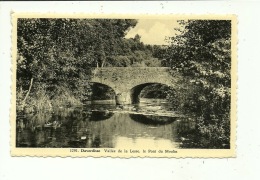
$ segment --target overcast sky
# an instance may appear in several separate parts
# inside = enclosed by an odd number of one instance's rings
[[[174,36],[176,32],[174,29],[174,28],[179,27],[177,20],[173,20],[151,19],[140,19],[137,24],[135,28],[131,29],[126,36],[126,38],[132,38],[137,34],[139,34],[141,36],[141,40],[144,44],[163,45],[167,45],[167,42],[165,42],[165,37],[170,37]]]

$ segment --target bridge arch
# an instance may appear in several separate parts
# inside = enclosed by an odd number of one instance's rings
[[[90,99],[95,100],[102,100],[115,99],[116,93],[115,89],[107,84],[106,83],[94,82],[90,82],[91,87],[92,91],[92,98]],[[108,97],[105,99],[101,99],[107,96],[103,94],[106,93],[110,94],[110,95],[109,99]]]
[[[160,82],[149,82],[147,83],[140,84],[136,86],[135,86],[130,90],[131,104],[136,104],[140,102],[140,96],[141,92],[145,87],[153,85],[157,85],[164,86],[170,88],[171,86],[172,85],[162,83]]]

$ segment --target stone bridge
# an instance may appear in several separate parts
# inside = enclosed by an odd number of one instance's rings
[[[175,87],[175,82],[180,78],[177,74],[173,76],[169,72],[170,69],[166,67],[108,67],[104,68],[96,68],[91,72],[93,73],[92,77],[91,82],[95,83],[99,83],[111,87],[115,91],[116,97],[116,104],[128,104],[137,103],[139,100],[139,95],[141,91],[145,86],[153,84],[161,84],[166,85],[170,87]]]

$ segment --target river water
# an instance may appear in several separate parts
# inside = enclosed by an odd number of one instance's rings
[[[16,147],[36,147],[69,148],[114,148],[135,147],[158,148],[162,146],[165,148],[182,148],[185,141],[187,142],[186,135],[194,130],[195,126],[195,122],[181,116],[175,112],[169,104],[161,100],[152,99],[154,100],[141,100],[140,104],[136,105],[122,106],[117,106],[107,101],[97,101],[93,103],[79,107],[69,108],[65,108],[61,107],[52,112],[40,112],[33,114],[18,113],[16,125]]]

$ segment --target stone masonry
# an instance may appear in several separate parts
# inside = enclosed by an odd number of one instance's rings
[[[103,68],[96,68],[92,70],[93,74],[91,82],[104,84],[110,87],[115,91],[116,95],[116,104],[132,104],[135,100],[141,91],[144,87],[150,84],[162,84],[173,87],[175,86],[175,82],[178,80],[178,76],[172,76],[169,72],[170,69],[166,67],[107,67]]]

